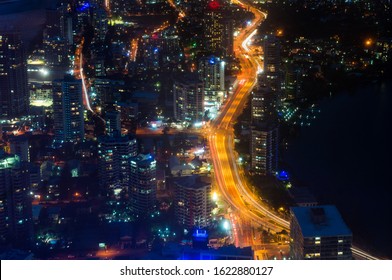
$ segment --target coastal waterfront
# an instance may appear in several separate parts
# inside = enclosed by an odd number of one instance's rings
[[[290,143],[288,149],[283,152],[283,160],[288,163],[297,182],[296,186],[307,186],[317,198],[320,203],[327,203],[336,204],[343,217],[353,231],[354,237],[354,242],[369,249],[382,257],[392,258],[392,242],[387,232],[392,219],[392,193],[389,174],[390,170],[391,139],[392,81],[381,83],[377,83],[358,89],[352,93],[343,93],[320,102],[319,107],[321,113],[310,127],[303,127],[299,136]]]

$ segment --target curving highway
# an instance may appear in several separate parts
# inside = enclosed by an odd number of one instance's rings
[[[230,219],[232,226],[233,239],[235,245],[240,247],[249,246],[257,247],[260,246],[256,238],[254,229],[260,225],[275,232],[283,230],[289,231],[289,222],[278,215],[267,206],[260,202],[260,198],[256,197],[247,185],[239,172],[234,151],[234,144],[233,123],[237,117],[242,111],[248,96],[257,82],[257,74],[263,71],[258,58],[252,55],[252,50],[248,47],[248,43],[257,32],[257,28],[268,15],[249,5],[249,9],[255,16],[254,21],[239,34],[234,43],[234,47],[237,57],[239,58],[242,71],[237,77],[236,83],[238,86],[233,94],[226,103],[218,116],[211,124],[207,131],[211,157],[214,168],[214,175],[216,182],[219,187],[221,195],[230,206]],[[352,247],[353,256],[357,259],[378,259],[362,250],[356,247]],[[234,1],[234,3],[245,4],[238,1]]]
[[[208,134],[211,156],[214,167],[214,171],[215,179],[222,195],[226,201],[230,204],[230,217],[233,229],[233,236],[235,245],[242,247],[256,245],[254,228],[263,225],[264,227],[276,232],[289,229],[289,223],[271,211],[267,206],[260,204],[259,199],[249,190],[240,174],[236,162],[236,157],[234,153],[234,146],[233,123],[238,115],[241,113],[248,96],[255,85],[257,81],[257,74],[260,70],[260,66],[256,60],[252,55],[248,43],[257,32],[257,28],[265,18],[266,14],[254,8],[250,7],[250,11],[254,13],[255,17],[254,21],[239,34],[234,43],[234,47],[237,56],[240,60],[242,72],[238,75],[237,80],[238,85],[232,96],[225,105],[218,116],[211,125]]]

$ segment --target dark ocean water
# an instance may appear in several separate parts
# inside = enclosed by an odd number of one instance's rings
[[[392,219],[392,81],[361,87],[353,93],[343,93],[323,101],[318,105],[322,112],[310,127],[303,128],[299,136],[290,143],[288,150],[283,152],[283,159],[289,164],[294,176],[310,189],[320,203],[331,203],[337,206],[347,224],[352,229],[355,243],[379,256],[387,257],[392,260],[392,239],[391,235]]]

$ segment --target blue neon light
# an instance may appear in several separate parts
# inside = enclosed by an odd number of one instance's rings
[[[288,180],[289,180],[289,176],[288,172],[287,172],[283,170],[279,172],[277,178],[278,176],[278,179],[283,181]]]
[[[83,3],[78,9],[79,13],[80,12],[86,11],[89,7],[90,9],[90,4],[87,2]]]

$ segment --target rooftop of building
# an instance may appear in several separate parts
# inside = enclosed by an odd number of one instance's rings
[[[137,140],[134,138],[132,138],[128,135],[122,135],[119,133],[115,133],[111,135],[104,135],[99,137],[98,139],[100,143],[106,143],[104,144],[113,143],[125,143],[130,141],[133,142]]]
[[[204,188],[207,185],[211,184],[210,179],[209,177],[205,176],[196,175],[193,175],[189,176],[185,176],[177,178],[174,180],[175,184],[179,185],[183,187],[196,189],[200,188]]]
[[[137,162],[138,165],[148,165],[152,162],[155,161],[154,157],[149,153],[144,154],[142,153],[134,157],[130,158],[130,161],[133,162]]]
[[[174,81],[177,82],[185,84],[190,83],[198,83],[202,82],[200,81],[198,73],[194,72],[183,72],[185,73],[181,73],[175,77],[174,76]]]
[[[0,149],[0,169],[7,168],[9,168],[17,166],[20,164],[20,160],[19,156],[13,154],[9,154],[4,151],[5,150]]]
[[[339,212],[335,206],[331,205],[322,205],[324,206],[302,207],[292,207],[291,211],[297,220],[301,228],[302,233],[304,237],[317,237],[340,236],[347,236],[352,235],[351,231],[345,223]]]

